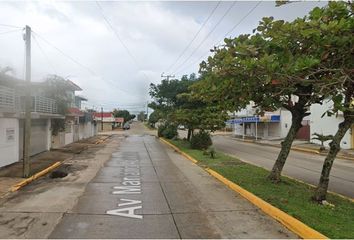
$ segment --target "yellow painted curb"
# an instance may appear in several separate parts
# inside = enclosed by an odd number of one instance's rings
[[[169,142],[163,138],[159,138],[160,140],[161,141],[172,148],[177,152],[184,156],[186,158],[194,163],[197,163],[198,161],[192,157],[190,156],[186,153],[182,151],[177,147]]]
[[[26,185],[40,177],[46,174],[52,170],[56,168],[62,164],[62,162],[57,162],[45,169],[22,181],[18,183],[11,187],[11,192],[14,192],[18,190],[22,187]]]
[[[300,221],[268,203],[260,198],[251,193],[234,183],[224,177],[216,172],[210,169],[206,169],[211,175],[226,185],[231,189],[237,192],[242,196],[258,207],[264,212],[280,222],[289,229],[301,237],[307,239],[327,239],[329,238],[313,229]]]
[[[300,221],[277,208],[248,191],[244,189],[238,185],[232,182],[216,172],[208,168],[203,169],[230,188],[238,193],[249,201],[253,204],[261,209],[262,211],[278,221],[288,228],[290,230],[302,238],[307,239],[327,239],[329,238],[313,229]],[[169,142],[162,138],[160,140],[171,147],[179,153],[195,163],[198,161],[196,160]]]
[[[312,153],[318,154],[321,152],[318,150],[310,149],[298,147],[291,147],[291,150],[294,150],[303,152]]]

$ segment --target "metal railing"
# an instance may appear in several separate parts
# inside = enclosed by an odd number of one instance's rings
[[[58,113],[57,104],[55,100],[46,97],[40,96],[32,96],[31,111],[32,112],[43,113],[47,113],[54,114]],[[25,104],[26,98],[23,96],[21,96],[20,101],[20,108],[23,113],[25,110]]]
[[[57,105],[56,101],[52,99],[46,97],[40,96],[33,96],[34,103],[33,104],[33,110],[34,112],[49,113],[56,113],[58,112]]]
[[[15,91],[14,89],[3,86],[0,86],[0,109],[5,109],[15,111],[16,109],[16,96]]]

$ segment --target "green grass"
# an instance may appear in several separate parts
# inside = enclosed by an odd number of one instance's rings
[[[333,194],[328,194],[327,201],[335,205],[335,207],[331,207],[317,204],[310,200],[314,190],[311,186],[282,176],[282,181],[278,184],[274,184],[267,180],[268,170],[249,164],[219,152],[216,153],[216,158],[212,160],[209,156],[203,155],[202,151],[190,149],[188,142],[180,140],[171,140],[169,141],[191,156],[195,158],[202,167],[208,167],[216,171],[220,174],[278,208],[289,214],[330,238],[354,238],[354,203],[348,200]]]

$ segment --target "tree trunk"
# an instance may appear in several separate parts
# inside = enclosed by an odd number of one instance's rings
[[[282,170],[285,164],[286,160],[288,156],[293,142],[299,129],[300,129],[302,125],[301,124],[303,117],[305,116],[304,113],[292,112],[292,121],[291,126],[287,135],[284,140],[281,144],[281,150],[278,156],[276,161],[273,166],[272,170],[269,176],[268,177],[272,182],[276,183],[280,182],[280,178]]]
[[[337,131],[332,141],[329,145],[330,145],[330,149],[328,154],[325,159],[323,165],[320,180],[315,193],[312,199],[320,203],[324,200],[326,200],[326,196],[329,182],[329,177],[332,166],[337,154],[340,150],[340,143],[348,129],[350,128],[353,121],[348,120],[344,120],[344,121],[340,123]]]
[[[187,140],[190,141],[192,134],[192,129],[190,128],[188,128]]]

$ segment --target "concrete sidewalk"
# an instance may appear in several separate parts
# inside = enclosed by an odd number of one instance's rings
[[[78,197],[82,195],[88,182],[95,177],[96,173],[111,156],[112,153],[124,138],[119,136],[114,135],[101,144],[92,144],[86,149],[79,154],[72,154],[71,158],[67,160],[59,167],[69,174],[62,178],[52,178],[48,175],[44,176],[15,192],[9,194],[0,200],[0,239],[18,239],[22,238],[31,239],[40,239],[47,238],[54,228],[66,213],[70,211],[77,203]]]
[[[155,137],[154,136],[128,136],[118,149],[117,147],[111,158],[87,186],[85,191],[74,208],[65,214],[50,236],[52,238],[141,238],[145,239],[156,238],[277,238],[296,238],[296,236],[274,220],[264,214],[254,206],[221,183],[216,180],[199,167],[162,145]]]
[[[109,135],[99,135],[101,136],[96,136],[73,143],[65,146],[61,148],[41,153],[34,156],[30,158],[31,166],[31,176],[47,168],[57,162],[61,162],[68,159],[72,158],[74,154],[79,154],[90,146],[95,145],[101,143],[109,137]],[[12,186],[19,182],[23,180],[22,176],[23,174],[23,165],[22,161],[20,161],[10,165],[0,168],[0,198],[4,197],[10,190]]]

